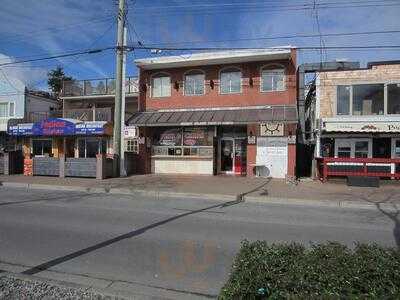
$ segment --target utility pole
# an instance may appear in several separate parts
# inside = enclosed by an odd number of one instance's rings
[[[119,166],[119,172],[120,176],[124,169],[123,165],[124,159],[124,150],[121,146],[122,138],[122,126],[124,118],[122,114],[122,106],[125,102],[124,95],[125,97],[124,89],[125,85],[124,78],[124,73],[125,69],[124,65],[125,41],[125,0],[119,0],[117,19],[118,24],[117,33],[117,50],[116,61],[116,78],[115,97],[114,120],[113,145],[114,154],[116,155],[117,162],[116,166],[120,165]]]

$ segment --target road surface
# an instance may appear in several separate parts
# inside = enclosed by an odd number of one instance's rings
[[[4,270],[83,284],[97,288],[103,288],[178,299],[211,298],[216,296],[227,278],[233,258],[243,239],[253,240],[262,239],[271,242],[289,242],[294,241],[309,244],[314,242],[341,241],[351,246],[356,242],[375,242],[389,246],[399,246],[399,215],[393,212],[365,209],[226,202],[201,199],[149,198],[121,195],[91,194],[56,191],[30,190],[0,188],[0,270]]]

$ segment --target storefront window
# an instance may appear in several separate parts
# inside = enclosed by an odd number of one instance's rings
[[[50,140],[37,139],[33,139],[32,142],[32,154],[35,156],[52,156],[52,141]]]
[[[361,85],[353,85],[353,115],[384,115],[384,84],[363,84]]]
[[[350,107],[350,91],[351,87],[346,85],[347,86],[338,86],[337,91],[337,114],[340,115],[349,115]]]
[[[337,155],[338,157],[349,158],[351,157],[351,147],[338,147],[338,153]]]
[[[79,158],[95,158],[97,154],[107,153],[107,141],[103,139],[95,138],[83,138],[78,140],[78,154]]]
[[[174,128],[160,129],[153,135],[153,156],[212,156],[213,134],[212,128],[204,127],[185,127],[183,128]]]
[[[400,84],[388,84],[387,89],[388,87],[388,114],[400,114]]]
[[[368,141],[357,141],[359,142],[355,142],[355,157],[358,158],[367,158],[368,156],[369,151],[368,147],[369,145]]]
[[[395,158],[400,158],[400,140],[396,140],[395,143],[394,154]]]

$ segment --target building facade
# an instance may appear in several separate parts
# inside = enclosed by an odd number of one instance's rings
[[[42,110],[38,108],[27,117],[8,126],[9,135],[19,138],[23,146],[24,164],[24,175],[50,175],[57,176],[60,172],[60,160],[65,160],[67,170],[64,175],[69,176],[96,177],[96,159],[99,154],[105,157],[113,157],[113,133],[114,113],[115,79],[99,79],[97,80],[72,80],[64,82],[60,98],[63,107],[58,110]],[[137,111],[137,77],[127,77],[125,87],[126,102],[125,107],[126,119]],[[69,172],[68,167],[78,166]],[[134,147],[130,147],[131,152],[135,151]]]
[[[174,174],[231,174],[252,176],[256,174],[281,178],[294,175],[295,165],[295,151],[297,114],[296,105],[296,53],[294,49],[287,48],[272,50],[232,51],[209,53],[200,53],[182,56],[159,57],[135,60],[139,70],[139,112],[128,120],[128,124],[139,128],[139,168],[141,173]]]
[[[348,173],[375,175],[381,177],[396,177],[400,170],[397,161],[400,157],[400,62],[370,62],[366,68],[355,70],[318,72],[316,77],[315,94],[316,103],[315,108],[315,115],[309,117],[311,131],[316,141],[315,158],[325,158],[325,172],[339,176]]]

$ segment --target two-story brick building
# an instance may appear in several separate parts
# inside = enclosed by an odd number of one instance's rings
[[[400,177],[400,62],[395,61],[369,63],[366,68],[333,71],[317,72],[315,87],[315,111],[309,118],[311,138],[315,138],[316,143],[315,152],[315,158],[320,158],[324,168],[319,169],[324,177],[331,176],[368,175],[379,177]]]
[[[294,175],[296,158],[295,143],[297,120],[296,97],[296,49],[285,48],[283,49],[227,51],[139,59],[135,61],[139,69],[139,111],[127,123],[139,127],[140,136],[139,143],[140,169],[142,173],[219,174],[236,174],[252,176],[258,174],[281,178]]]

